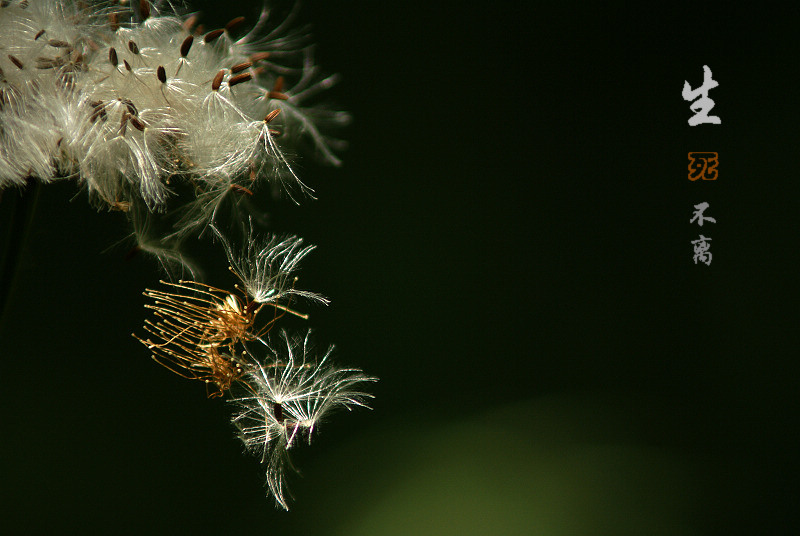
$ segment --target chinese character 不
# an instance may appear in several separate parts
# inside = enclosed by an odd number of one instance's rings
[[[692,152],[687,154],[690,162],[688,167],[689,171],[688,179],[691,181],[696,181],[702,176],[704,180],[716,180],[718,176],[718,153],[714,152]]]
[[[713,80],[711,71],[708,66],[703,66],[704,72],[704,77],[703,84],[693,91],[688,81],[685,81],[682,93],[683,99],[689,101],[694,101],[689,107],[696,114],[688,120],[689,126],[695,126],[702,123],[721,124],[721,119],[717,116],[707,116],[708,112],[714,107],[714,101],[708,97],[709,90],[719,86],[718,82]]]
[[[702,214],[709,206],[708,202],[703,202],[697,205],[694,205],[695,211],[690,223],[697,221],[698,225],[702,226],[705,221],[709,221],[712,223],[716,223],[715,219],[711,217],[706,217]]]
[[[711,241],[711,238],[706,238],[701,233],[699,239],[692,241],[694,252],[694,256],[693,258],[696,265],[699,261],[705,263],[707,266],[711,264],[712,256],[710,252],[710,245],[707,241]]]

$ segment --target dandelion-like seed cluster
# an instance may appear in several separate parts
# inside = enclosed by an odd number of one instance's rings
[[[324,161],[337,166],[343,142],[325,133],[349,121],[348,114],[308,104],[312,98],[335,83],[336,76],[320,77],[304,31],[291,31],[290,20],[274,22],[267,7],[252,25],[238,16],[219,29],[203,30],[196,15],[178,13],[173,7],[144,0],[91,2],[72,0],[0,0],[0,190],[74,178],[95,206],[125,213],[132,228],[137,248],[157,258],[170,280],[144,292],[151,315],[144,323],[144,335],[133,335],[150,351],[153,359],[178,375],[203,382],[210,397],[227,397],[236,409],[232,420],[246,449],[260,457],[265,468],[267,487],[280,506],[286,508],[285,470],[290,449],[302,440],[309,441],[317,425],[334,409],[364,406],[369,396],[360,386],[374,380],[357,369],[337,368],[329,362],[332,347],[318,356],[313,353],[309,329],[300,335],[269,332],[287,314],[307,319],[299,306],[329,303],[322,295],[297,287],[298,264],[315,248],[296,236],[258,235],[248,200],[264,182],[296,202],[314,192],[295,174],[287,147],[309,144]],[[226,290],[199,280],[200,269],[179,251],[183,241],[193,233],[221,242],[237,283]],[[238,248],[223,230],[226,217],[245,225],[244,241]],[[153,222],[162,217],[169,223],[164,233]]]

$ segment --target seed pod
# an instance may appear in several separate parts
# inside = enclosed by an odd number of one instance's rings
[[[129,120],[132,125],[140,131],[144,131],[145,127],[145,124],[138,117],[134,116],[129,116]]]
[[[190,50],[193,43],[194,38],[192,35],[188,35],[181,44],[180,51],[181,56],[185,58],[188,54]]]
[[[252,63],[248,61],[249,62],[244,62],[231,67],[231,73],[234,74],[238,73],[252,66]]]
[[[225,72],[225,70],[220,70],[214,78],[212,82],[212,90],[216,92],[219,88],[222,82]]]
[[[241,16],[235,18],[230,21],[225,25],[225,29],[229,32],[240,25],[245,19],[245,17]]]
[[[240,83],[248,81],[252,79],[252,75],[249,73],[244,73],[236,75],[230,78],[228,82],[230,87],[232,87]]]
[[[258,52],[260,53],[255,53],[250,56],[251,61],[255,63],[255,62],[265,60],[270,56],[270,52]]]
[[[265,123],[269,123],[273,120],[279,115],[280,111],[280,109],[274,109],[266,115],[264,121]]]
[[[127,99],[121,99],[121,100],[126,106],[130,114],[135,116],[138,115],[138,111],[134,104],[131,100]]]
[[[216,40],[221,35],[224,33],[224,29],[218,29],[207,33],[204,37],[204,38],[205,43],[210,43]]]

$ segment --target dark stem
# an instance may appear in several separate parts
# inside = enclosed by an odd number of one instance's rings
[[[30,230],[38,200],[40,187],[39,181],[29,179],[26,189],[21,196],[11,195],[9,189],[3,193],[6,199],[10,198],[11,210],[11,215],[4,243],[4,248],[0,263],[0,324],[1,326],[9,300],[15,279],[20,265],[21,255]]]

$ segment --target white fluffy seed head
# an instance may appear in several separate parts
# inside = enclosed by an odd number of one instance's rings
[[[274,344],[265,344],[266,356],[248,371],[241,382],[246,393],[230,400],[237,408],[232,419],[247,450],[259,456],[265,469],[267,486],[279,505],[287,509],[285,481],[285,468],[288,462],[288,450],[302,440],[310,443],[315,428],[327,414],[339,408],[368,407],[365,402],[372,396],[360,390],[362,383],[377,380],[356,369],[336,368],[327,361],[334,347],[330,347],[318,358],[312,348],[310,331],[302,336],[292,337],[282,330]]]
[[[334,151],[340,144],[322,134],[319,126],[346,122],[348,116],[306,107],[307,98],[332,84],[334,78],[320,78],[302,32],[287,32],[285,23],[270,29],[267,9],[249,32],[236,41],[228,30],[193,37],[184,19],[173,13],[155,13],[140,23],[130,23],[130,10],[101,4],[87,6],[72,0],[35,0],[4,0],[0,15],[0,187],[23,183],[28,176],[47,180],[76,176],[86,185],[92,199],[102,206],[131,201],[133,196],[141,198],[151,210],[163,208],[170,194],[169,181],[188,180],[197,187],[199,204],[218,199],[245,175],[250,190],[259,179],[278,180],[289,191],[311,193],[295,174],[279,142],[308,138],[327,161],[338,164]],[[186,226],[207,223],[215,210],[202,209]],[[299,56],[305,59],[299,67],[288,67],[280,62]]]
[[[293,236],[283,237],[272,235],[261,237],[255,235],[251,219],[249,225],[245,232],[242,249],[235,247],[216,226],[212,225],[213,230],[224,246],[232,269],[241,281],[245,290],[253,301],[264,304],[284,305],[294,297],[303,298],[327,305],[330,301],[320,294],[294,288],[299,262],[316,247],[312,245],[303,246],[303,239]]]

